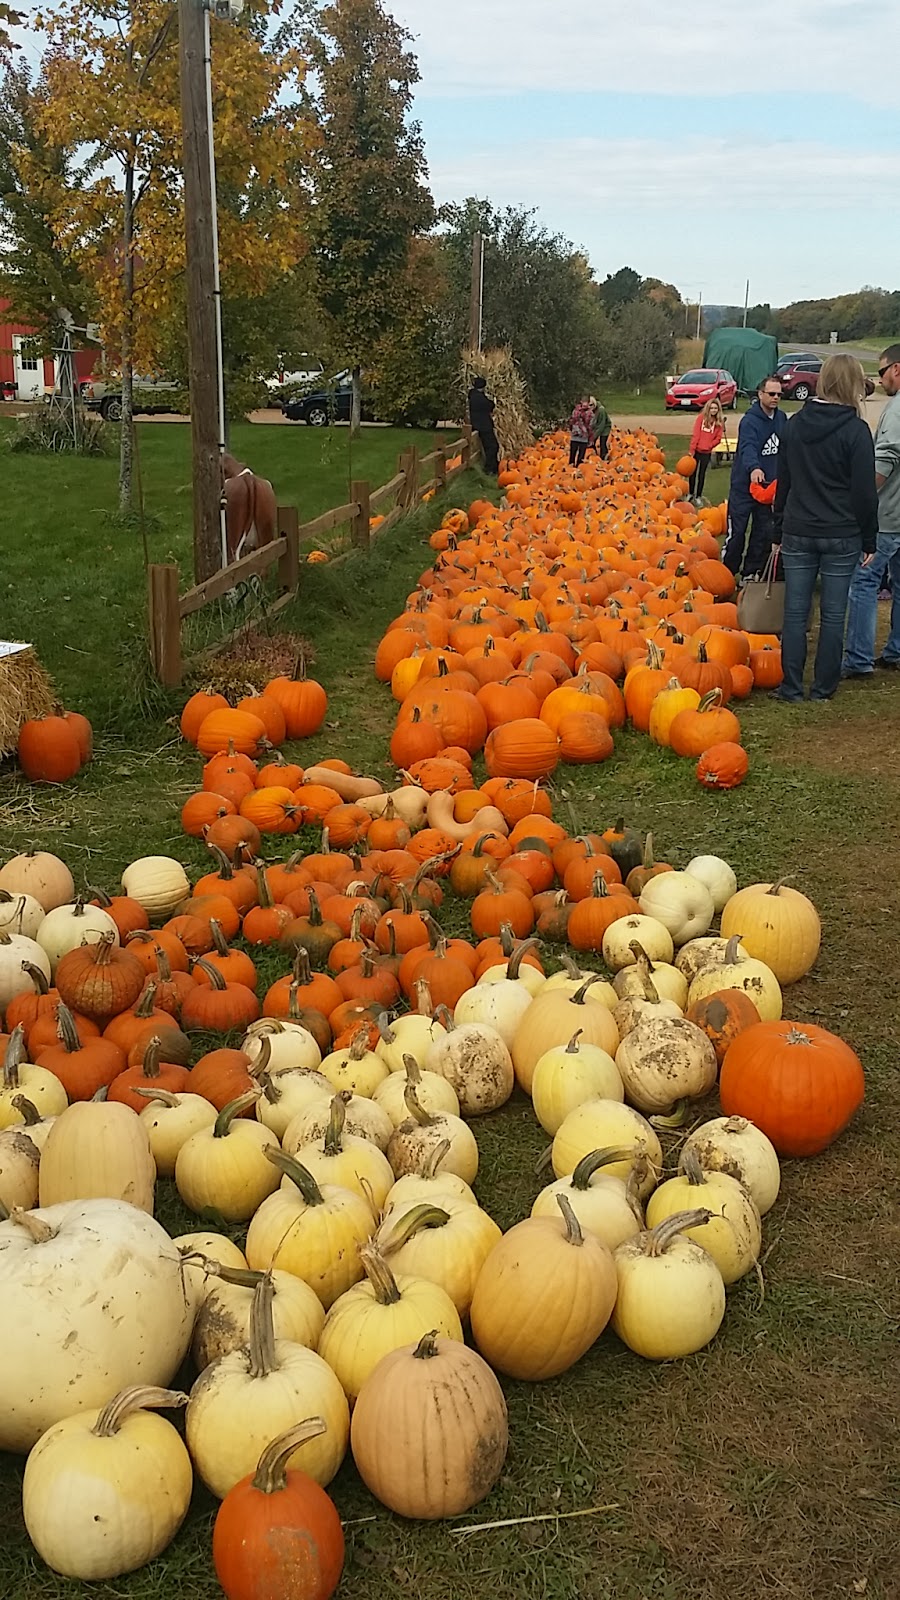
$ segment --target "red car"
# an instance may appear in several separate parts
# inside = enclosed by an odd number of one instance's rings
[[[717,398],[723,407],[734,408],[737,396],[737,382],[730,372],[722,369],[698,369],[689,371],[673,382],[666,392],[665,401],[666,409],[701,409],[709,400]]]
[[[782,357],[776,366],[776,373],[783,385],[783,397],[803,402],[816,394],[819,375],[823,364],[823,357],[811,354],[802,354]],[[874,381],[866,375],[865,384],[867,396],[871,396],[875,389]]]

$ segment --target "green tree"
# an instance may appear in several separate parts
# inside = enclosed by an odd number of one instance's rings
[[[637,300],[622,309],[615,323],[610,365],[611,375],[619,382],[632,384],[638,393],[647,382],[673,366],[675,355],[675,340],[670,321],[665,310],[647,300]]]
[[[599,288],[600,299],[609,314],[614,315],[627,305],[631,304],[640,298],[644,285],[643,278],[633,269],[627,266],[620,269],[614,274],[608,275]]]
[[[24,16],[18,13],[7,4],[5,0],[0,0],[0,58],[10,55],[15,47],[14,43],[9,32],[9,28],[23,24],[25,20]]]
[[[54,210],[60,191],[77,189],[81,177],[71,152],[45,138],[41,128],[41,104],[47,92],[46,84],[21,62],[10,63],[0,75],[0,295],[10,302],[13,316],[50,336],[58,324],[60,308],[68,310],[80,326],[92,312],[91,297],[74,251],[58,238],[53,224]]]
[[[433,203],[427,187],[423,137],[418,123],[410,119],[413,86],[420,78],[416,61],[408,47],[411,36],[386,13],[380,0],[335,0],[320,13],[305,42],[305,53],[316,75],[313,102],[318,124],[316,145],[312,153],[312,235],[320,301],[334,324],[336,337],[353,372],[352,428],[360,427],[360,371],[398,319],[398,285],[405,279],[413,239],[427,231],[433,221]]]

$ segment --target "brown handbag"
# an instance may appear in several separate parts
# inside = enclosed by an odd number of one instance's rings
[[[783,630],[785,585],[784,580],[776,577],[778,562],[778,550],[772,549],[763,572],[744,580],[739,592],[737,602],[738,627],[746,632],[780,634]]]

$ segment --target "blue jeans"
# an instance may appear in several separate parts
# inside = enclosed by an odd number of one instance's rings
[[[798,700],[803,699],[803,679],[807,650],[807,629],[817,575],[820,579],[820,623],[811,699],[826,699],[833,695],[840,682],[845,617],[851,580],[860,558],[861,542],[859,534],[844,537],[784,535],[781,550],[786,589],[782,645],[783,680],[779,693],[781,699]]]
[[[889,569],[893,593],[890,635],[883,652],[884,660],[900,661],[900,533],[878,533],[876,560],[868,567],[858,566],[851,583],[843,670],[854,673],[866,673],[874,670],[878,593],[885,574]]]

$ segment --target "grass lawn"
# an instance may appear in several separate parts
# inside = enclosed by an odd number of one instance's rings
[[[869,1080],[865,1109],[839,1143],[817,1161],[785,1163],[782,1196],[766,1222],[765,1293],[751,1277],[730,1293],[725,1324],[711,1347],[694,1358],[656,1367],[628,1354],[610,1333],[564,1377],[536,1386],[506,1382],[512,1447],[500,1486],[465,1524],[602,1508],[596,1515],[497,1528],[461,1538],[454,1525],[405,1524],[374,1503],[348,1464],[331,1487],[347,1526],[348,1560],[340,1595],[354,1600],[583,1600],[847,1600],[895,1600],[900,1510],[900,1396],[896,1383],[900,1234],[893,1189],[900,1160],[895,1081],[898,948],[892,850],[900,791],[900,684],[886,674],[843,688],[834,703],[786,708],[758,695],[740,709],[752,771],[744,787],[724,796],[699,789],[692,768],[633,732],[618,734],[614,758],[596,769],[559,769],[554,790],[560,815],[600,829],[624,812],[678,866],[702,850],[728,857],[743,883],[791,874],[822,911],[825,943],[815,972],[789,992],[787,1014],[833,1028],[860,1050]],[[69,702],[100,711],[120,693],[123,656],[140,641],[140,546],[102,518],[112,504],[113,469],[11,458],[26,521],[21,553],[5,566],[1,631],[35,637]],[[196,874],[202,849],[179,833],[178,808],[197,779],[198,762],[177,739],[172,703],[158,706],[125,738],[120,715],[99,736],[96,760],[78,780],[57,792],[32,789],[0,774],[0,839],[4,854],[33,844],[60,852],[82,880],[113,885],[132,856],[158,851],[175,854]],[[307,570],[302,596],[282,621],[312,639],[330,700],[327,729],[294,752],[302,763],[335,753],[383,777],[394,704],[370,672],[375,642],[431,559],[426,538],[441,508],[431,506],[387,534],[369,557]],[[517,1094],[504,1110],[478,1122],[480,1199],[504,1228],[527,1214],[540,1183],[533,1170],[546,1142],[526,1100]],[[164,1557],[130,1577],[91,1586],[96,1600],[214,1599],[219,1593],[208,1555],[214,1503],[198,1489],[187,1523]],[[0,1592],[5,1600],[75,1600],[87,1590],[49,1575],[31,1551],[20,1516],[21,1461],[0,1456]],[[164,526],[153,537],[153,553],[185,551],[188,519],[186,457],[173,429],[147,428],[141,434],[148,499]],[[258,464],[275,475],[281,450],[323,449],[320,437],[273,429]],[[310,455],[288,485],[311,511],[336,497],[313,483]],[[188,1224],[170,1185],[160,1184],[160,1214],[174,1232]],[[448,899],[441,919],[450,931],[463,925],[465,910]],[[474,474],[452,493],[463,504],[484,485]],[[670,460],[685,441],[665,440]]]

